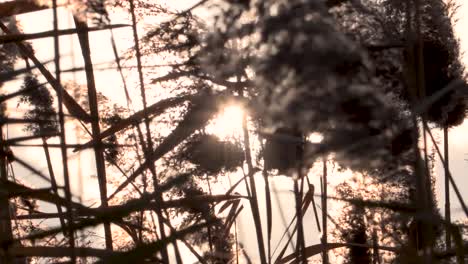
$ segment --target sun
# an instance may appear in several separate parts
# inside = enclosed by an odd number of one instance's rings
[[[229,139],[236,138],[240,136],[242,132],[242,119],[245,112],[241,105],[234,104],[227,104],[224,108],[212,122],[206,127],[206,131],[217,136],[221,139]]]

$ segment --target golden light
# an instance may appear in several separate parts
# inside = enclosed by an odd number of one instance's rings
[[[217,135],[221,139],[236,138],[240,136],[242,132],[242,118],[244,114],[244,110],[241,105],[233,104],[228,104],[223,110],[212,122],[206,129],[208,133]]]
[[[323,135],[322,134],[317,132],[313,132],[308,135],[307,139],[309,142],[317,144],[322,142],[323,138]]]

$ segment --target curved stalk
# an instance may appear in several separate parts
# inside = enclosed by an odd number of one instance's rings
[[[257,194],[252,161],[249,135],[247,123],[247,119],[246,114],[243,114],[242,123],[244,142],[245,154],[245,158],[247,163],[248,169],[248,177],[250,181],[250,191],[251,195],[250,199],[250,203],[257,237],[260,260],[262,264],[267,264],[267,259],[265,253],[265,248],[263,239],[263,235],[261,222],[259,210]],[[243,96],[242,92],[240,92],[240,96]]]

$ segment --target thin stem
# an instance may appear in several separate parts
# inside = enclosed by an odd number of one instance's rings
[[[1,240],[11,241],[13,239],[12,230],[10,210],[10,205],[9,201],[8,196],[4,196],[0,197],[0,232]],[[7,168],[6,155],[0,155],[0,178],[1,182],[8,182]],[[6,248],[5,252],[0,259],[0,263],[11,263],[11,258],[9,254],[8,248]],[[3,141],[3,130],[0,124],[0,145],[2,149],[2,152],[4,152]]]
[[[76,263],[76,255],[74,251],[75,245],[74,231],[72,227],[73,223],[72,206],[72,197],[70,187],[70,181],[68,163],[67,150],[66,146],[65,123],[63,109],[64,98],[64,94],[65,94],[63,89],[57,89],[58,95],[58,102],[60,134],[61,152],[63,168],[64,186],[65,192],[65,196],[68,202],[67,211],[67,215],[69,230],[68,234],[71,251],[70,258],[72,263]],[[60,53],[59,38],[58,34],[58,27],[57,0],[53,0],[53,29],[55,33],[54,40],[54,51],[55,73],[55,80],[59,87],[61,86],[61,82]]]
[[[299,188],[298,179],[294,179],[294,190],[296,207],[297,229],[296,253],[299,259],[304,263],[306,263],[305,248],[304,236],[303,227],[303,223],[302,218],[303,220],[302,203],[302,197]]]
[[[265,199],[266,205],[267,227],[267,235],[268,243],[267,247],[268,253],[268,263],[271,263],[272,253],[271,248],[272,226],[273,222],[272,215],[272,210],[271,195],[270,188],[268,171],[266,169],[264,164],[264,167],[262,171],[263,176],[265,185]],[[261,138],[260,135],[258,139],[263,152],[265,151],[264,145]]]
[[[209,246],[211,255],[214,256],[215,251],[214,253],[212,234],[211,231],[211,226],[209,226],[207,227],[207,231]],[[207,174],[206,179],[209,192],[210,195],[212,195],[212,191],[210,182],[208,177],[210,177]],[[209,203],[209,211],[210,209],[209,215],[211,218],[211,214],[214,209],[213,208],[213,203]]]
[[[140,89],[143,105],[144,121],[146,130],[146,134],[147,146],[144,150],[145,158],[149,157],[149,152],[153,150],[153,144],[152,140],[150,127],[149,123],[150,121],[147,109],[147,104],[144,79],[142,67],[140,46],[139,45],[139,40],[137,28],[137,22],[136,18],[134,0],[130,0],[130,10],[132,21],[132,28],[135,47],[136,56],[138,73],[140,85]],[[166,237],[164,226],[164,217],[161,209],[156,211],[159,225],[161,239],[163,240],[167,238]],[[158,193],[158,180],[156,174],[156,170],[154,164],[149,166],[153,179],[154,191]],[[161,252],[162,258],[164,263],[169,263],[169,260],[167,248],[165,247]],[[161,194],[159,193],[156,198],[157,202],[162,203],[163,199]]]
[[[321,196],[322,200],[322,225],[323,225],[322,229],[323,231],[321,240],[323,248],[322,255],[322,263],[325,264],[329,264],[328,251],[326,250],[326,246],[328,242],[327,231],[327,213],[328,215],[327,206],[327,162],[325,157],[323,160],[323,173],[322,188],[322,192]]]
[[[237,222],[237,218],[235,218],[234,221],[234,236],[235,244],[236,260],[236,264],[239,264],[239,244],[238,239]],[[230,188],[232,188],[232,185],[231,178],[228,174],[228,179]]]
[[[111,42],[112,48],[117,66],[122,82],[125,94],[127,103],[127,105],[128,107],[131,103],[132,102],[129,94],[127,85],[123,71],[120,58],[118,54],[117,44],[116,43],[113,31],[114,30],[110,29],[111,37]]]
[[[42,139],[43,143],[43,147],[49,173],[51,182],[51,186],[53,191],[57,196],[59,195],[58,188],[52,164],[48,145],[47,140],[44,136]],[[63,233],[66,234],[65,223],[65,219],[63,216],[62,207],[58,204],[56,204],[58,214],[60,215],[59,219],[61,225],[63,229]]]
[[[243,114],[242,123],[244,139],[245,157],[247,162],[248,170],[248,174],[250,182],[251,192],[250,203],[255,226],[258,244],[258,248],[260,257],[261,264],[267,264],[267,259],[265,253],[265,248],[263,239],[263,235],[261,222],[259,210],[258,203],[254,173],[251,154],[249,134],[248,130],[246,113]],[[242,91],[239,91],[240,96],[244,96],[243,95]]]
[[[74,17],[75,26],[80,33],[78,33],[79,42],[80,44],[84,62],[88,91],[88,96],[91,119],[91,129],[93,141],[95,142],[94,146],[94,150],[97,174],[100,193],[100,197],[101,207],[104,208],[108,207],[107,194],[107,185],[106,168],[104,156],[104,150],[100,136],[99,115],[97,93],[95,82],[93,66],[91,57],[91,53],[89,41],[89,36],[86,29],[88,28],[86,21],[81,21],[76,17]],[[112,251],[113,247],[111,226],[109,222],[104,222],[104,228],[106,249]]]
[[[461,194],[459,189],[452,176],[449,170],[448,169],[448,174],[449,180],[461,205],[464,212],[467,217],[468,217],[468,208]],[[440,150],[433,136],[426,123],[424,125],[425,128],[428,132],[435,147],[442,164],[448,168],[446,161],[442,155]]]
[[[450,199],[450,193],[449,170],[449,149],[448,132],[448,128],[444,126],[444,154],[445,162],[444,169],[445,173],[444,177],[445,187],[445,220],[447,224],[446,229],[446,250],[450,250],[451,246],[451,238],[450,234],[451,234],[450,226],[451,222]]]

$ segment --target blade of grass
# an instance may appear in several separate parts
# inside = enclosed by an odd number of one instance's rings
[[[262,264],[266,264],[267,262],[266,254],[265,250],[263,234],[257,195],[255,180],[254,176],[255,172],[253,167],[252,160],[250,145],[250,141],[246,114],[244,113],[242,117],[242,122],[243,138],[245,158],[247,162],[248,173],[247,174],[250,181],[250,205],[254,222],[257,238],[258,252],[260,256],[260,261]],[[239,96],[243,97],[243,92],[239,90]]]
[[[47,182],[50,182],[50,179],[41,172],[24,161],[20,158],[16,156],[13,156],[13,160],[23,167],[25,168],[34,174],[34,175],[39,176],[39,177]]]
[[[65,29],[54,31],[54,30],[36,33],[26,34],[16,34],[0,35],[0,44],[4,44],[29,40],[33,40],[38,39],[59,36],[63,36],[75,34],[79,33],[83,33],[99,31],[103,30],[121,28],[125,27],[129,27],[129,25],[121,24],[116,24],[114,25],[106,25],[98,27],[92,27],[84,29]]]
[[[272,210],[271,196],[269,180],[268,177],[269,177],[268,172],[264,166],[262,173],[264,179],[265,187],[265,199],[266,205],[267,227],[267,234],[268,246],[267,244],[268,252],[268,263],[271,263],[272,253],[271,248],[272,226],[273,225]],[[263,138],[259,135],[258,139],[260,143],[261,151],[262,149],[263,153],[265,148],[263,142]]]
[[[65,119],[63,109],[63,105],[67,105],[67,100],[76,104],[74,107],[80,107],[76,110],[81,109],[85,115],[86,114],[82,108],[71,97],[68,97],[66,92],[61,85],[60,43],[58,35],[54,35],[54,53],[55,75],[55,80],[50,74],[49,79],[46,75],[50,72],[41,70],[40,66],[45,69],[44,65],[39,65],[35,62],[37,61],[32,51],[27,48],[20,42],[16,42],[16,44],[23,52],[27,56],[29,51],[31,56],[30,58],[39,69],[50,84],[55,87],[50,81],[55,81],[56,89],[58,100],[58,111],[59,127],[61,151],[65,196],[67,201],[66,207],[67,209],[67,216],[68,226],[71,226],[74,221],[72,213],[72,198],[70,186],[70,181],[68,163],[68,154],[65,146],[66,142]],[[68,236],[69,244],[72,251],[70,256],[70,260],[73,264],[76,263],[76,256],[74,255],[75,239],[74,231],[70,228],[68,233],[63,235]],[[52,0],[53,14],[53,29],[56,34],[59,28],[58,23],[57,0]],[[69,109],[70,113],[73,112]]]
[[[98,135],[96,139],[103,139],[123,130],[128,128],[131,126],[136,125],[142,122],[145,117],[145,111],[141,110],[126,118],[121,120],[104,131],[99,135]],[[193,96],[181,96],[179,97],[171,98],[160,101],[148,107],[146,113],[153,115],[157,115],[162,113],[167,110],[167,109],[178,105],[193,98]],[[93,139],[75,150],[76,151],[93,146],[95,144],[95,140]]]
[[[91,116],[92,137],[95,142],[94,147],[95,160],[100,194],[101,207],[104,209],[108,206],[107,189],[107,183],[106,170],[102,144],[102,142],[98,137],[100,134],[99,115],[97,95],[90,47],[89,40],[88,27],[86,21],[80,21],[75,15],[74,17],[75,26],[78,32],[78,37],[81,48],[85,69],[88,91],[88,97]],[[105,241],[106,249],[112,251],[113,245],[111,227],[109,223],[104,223]]]
[[[157,252],[164,250],[168,245],[177,239],[184,237],[189,234],[194,233],[210,225],[212,223],[204,223],[202,224],[194,225],[184,229],[171,234],[167,237],[165,239],[161,239],[151,243],[140,245],[133,249],[124,253],[120,253],[112,257],[110,257],[101,262],[96,263],[110,263],[114,264],[123,263],[141,263],[144,259],[153,255]]]
[[[42,138],[43,144],[43,148],[49,173],[51,185],[51,187],[53,191],[57,197],[59,195],[58,188],[52,163],[48,145],[47,140],[46,138]],[[60,223],[63,229],[63,233],[65,234],[66,233],[66,229],[65,218],[63,215],[62,208],[59,204],[56,204],[57,211],[60,217],[59,216]]]
[[[444,158],[446,165],[445,163],[444,170],[444,181],[445,203],[445,216],[444,216],[447,223],[446,226],[446,231],[445,244],[446,250],[449,250],[451,248],[450,225],[451,221],[450,202],[450,191],[449,170],[450,172],[449,165],[449,154],[448,129],[446,126],[443,130],[444,136]]]
[[[305,248],[306,256],[308,258],[321,253],[324,251],[328,251],[334,249],[342,247],[352,247],[350,246],[356,247],[373,248],[375,245],[369,245],[353,243],[329,243],[325,244],[321,243],[322,244],[316,244]],[[298,258],[299,256],[295,253],[293,253],[277,261],[275,264],[282,264],[290,262],[291,263],[302,263]],[[377,246],[379,249],[394,252],[399,252],[399,248],[383,246]]]

